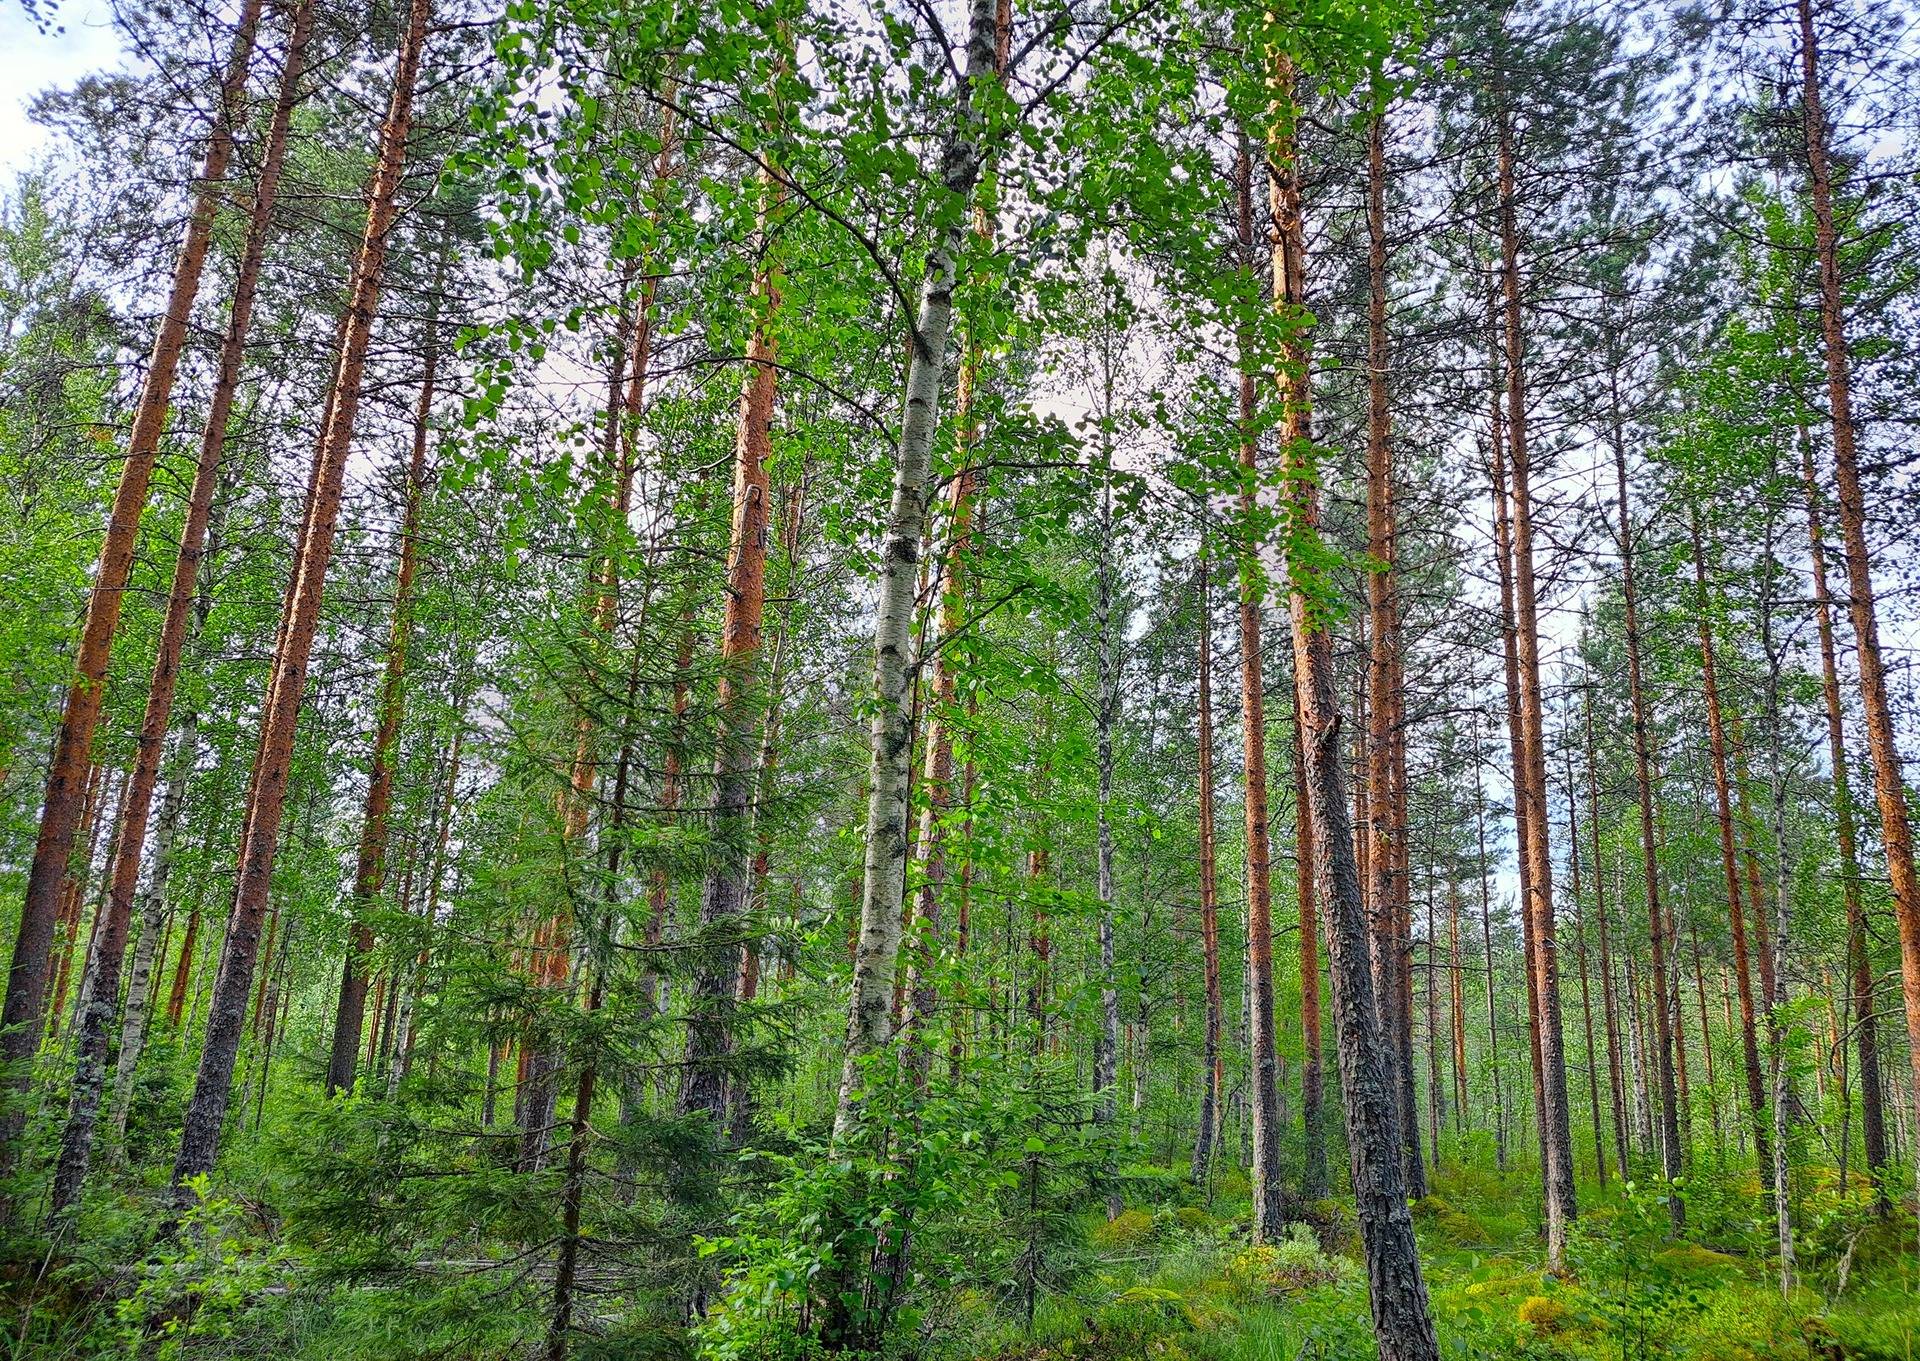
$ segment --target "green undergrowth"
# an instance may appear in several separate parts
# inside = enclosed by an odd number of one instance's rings
[[[1911,1215],[1876,1216],[1864,1184],[1842,1191],[1816,1172],[1796,1186],[1798,1278],[1790,1293],[1781,1289],[1768,1199],[1750,1180],[1707,1176],[1677,1189],[1688,1213],[1687,1236],[1672,1236],[1666,1195],[1636,1184],[1589,1190],[1561,1272],[1546,1269],[1535,1178],[1470,1169],[1444,1173],[1412,1208],[1443,1357],[1613,1361],[1920,1361],[1920,1280]],[[1042,1303],[1030,1332],[986,1316],[942,1355],[1009,1361],[1331,1361],[1374,1356],[1364,1269],[1350,1215],[1336,1201],[1314,1205],[1276,1246],[1250,1246],[1246,1200],[1216,1196],[1211,1204],[1170,1209],[1132,1206],[1112,1222],[1091,1215],[1085,1228],[1093,1262],[1080,1278]]]
[[[1687,1233],[1672,1234],[1664,1188],[1587,1185],[1562,1272],[1546,1269],[1535,1177],[1468,1168],[1444,1172],[1411,1208],[1443,1357],[1585,1361],[1920,1361],[1920,1266],[1911,1214],[1876,1215],[1864,1183],[1843,1188],[1816,1172],[1795,1181],[1798,1283],[1782,1293],[1768,1199],[1748,1178],[1707,1174],[1681,1186]],[[1245,1184],[1221,1177],[1211,1198],[1181,1179],[1126,1176],[1127,1206],[1110,1221],[1097,1199],[1069,1196],[1050,1228],[1043,1269],[1026,1277],[1018,1254],[926,1297],[915,1328],[884,1356],[928,1361],[1363,1361],[1375,1355],[1360,1246],[1350,1204],[1337,1199],[1296,1206],[1282,1242],[1252,1245]],[[173,1237],[152,1246],[136,1279],[97,1269],[142,1238],[143,1201],[136,1196],[98,1205],[87,1221],[96,1255],[0,1279],[0,1299],[10,1306],[0,1361],[31,1357],[296,1358],[521,1357],[541,1347],[547,1289],[537,1276],[342,1272],[323,1243],[293,1235],[263,1200],[202,1189],[202,1198]],[[649,1303],[639,1280],[601,1309],[606,1325],[578,1356],[696,1361],[706,1344],[675,1320],[670,1296]],[[817,1361],[817,1343],[793,1335],[778,1347],[735,1349],[760,1361]]]

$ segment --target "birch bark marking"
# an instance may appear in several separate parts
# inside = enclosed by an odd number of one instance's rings
[[[948,543],[942,574],[938,615],[939,639],[924,758],[925,803],[918,836],[922,873],[916,908],[922,938],[910,987],[911,1006],[907,1022],[917,1045],[912,1059],[918,1084],[926,1081],[932,1040],[927,1028],[940,1001],[931,968],[942,927],[942,891],[947,879],[947,817],[953,805],[954,731],[960,711],[958,673],[952,644],[966,628],[967,579],[983,474],[973,463],[981,432],[976,402],[983,351],[980,337],[964,326],[963,355],[957,382],[955,424],[957,466],[948,497]],[[1010,51],[1011,25],[1010,0],[996,0],[993,68],[1003,76]],[[972,230],[979,241],[991,245],[997,232],[994,214],[984,202],[973,205]],[[968,871],[963,863],[956,955],[964,953],[968,928]],[[952,1061],[957,1075],[961,1052],[958,1026],[952,1036]]]
[[[212,1168],[230,1098],[230,1084],[245,1016],[289,779],[293,746],[339,510],[346,462],[353,435],[390,232],[396,217],[414,96],[433,0],[412,0],[407,27],[396,62],[390,104],[381,129],[378,162],[370,193],[367,226],[355,265],[337,378],[315,457],[314,490],[285,615],[285,626],[264,706],[249,819],[241,851],[227,944],[209,1007],[207,1031],[173,1174],[175,1186]]]
[[[994,0],[970,0],[965,88],[961,93],[958,125],[940,169],[943,220],[925,264],[905,386],[905,401],[892,498],[882,544],[872,690],[875,706],[870,735],[869,795],[859,934],[850,993],[846,1048],[833,1128],[836,1141],[849,1135],[861,1116],[860,1061],[889,1041],[891,1026],[890,1005],[900,944],[900,914],[908,833],[907,795],[912,753],[910,633],[940,392],[944,382],[956,274],[969,199],[979,176],[983,153],[979,88],[993,78],[997,57]]]

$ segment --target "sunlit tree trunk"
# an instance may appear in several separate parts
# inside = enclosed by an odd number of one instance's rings
[[[1797,0],[1804,123],[1820,285],[1820,310],[1834,457],[1835,488],[1848,580],[1849,609],[1856,643],[1861,693],[1901,949],[1903,993],[1912,1068],[1908,1092],[1920,1120],[1920,880],[1916,880],[1909,812],[1879,635],[1872,557],[1867,538],[1865,498],[1858,468],[1838,239],[1833,210],[1828,126],[1820,86],[1819,50],[1811,0]]]
[[[755,315],[739,407],[718,689],[713,829],[716,851],[704,884],[700,915],[702,941],[690,986],[684,1077],[679,1106],[685,1112],[704,1112],[717,1126],[724,1120],[727,1101],[726,1061],[734,1046],[734,1015],[738,1002],[738,942],[725,938],[747,909],[755,755],[750,735],[756,731],[764,693],[759,660],[762,646],[769,505],[768,471],[778,372],[774,323],[780,304],[770,224],[781,203],[780,178],[770,160],[762,159],[760,179],[759,259],[751,302]]]
[[[1864,1150],[1879,1212],[1884,1217],[1890,1210],[1885,1173],[1888,1156],[1878,1038],[1874,975],[1867,948],[1867,926],[1861,890],[1862,880],[1839,676],[1832,598],[1828,584],[1824,524],[1824,492],[1817,477],[1811,442],[1803,432],[1800,442],[1802,480],[1806,492],[1810,563],[1822,666],[1822,693],[1826,724],[1836,844],[1840,858],[1848,934],[1847,974],[1859,1071]]]

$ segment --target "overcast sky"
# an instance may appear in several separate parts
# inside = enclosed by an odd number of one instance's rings
[[[45,149],[47,138],[27,117],[27,104],[42,88],[70,83],[87,72],[124,64],[119,35],[110,22],[111,8],[104,0],[62,0],[54,17],[63,31],[42,34],[28,18],[17,0],[0,0],[0,169],[0,184],[7,185]]]

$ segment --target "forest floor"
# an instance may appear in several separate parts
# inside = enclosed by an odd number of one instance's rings
[[[1798,1279],[1791,1293],[1782,1293],[1769,1199],[1751,1174],[1701,1174],[1686,1189],[1688,1234],[1672,1238],[1664,1198],[1613,1179],[1603,1193],[1587,1188],[1563,1272],[1548,1271],[1541,1239],[1537,1178],[1464,1168],[1440,1173],[1414,1213],[1443,1357],[1705,1361],[1913,1361],[1920,1357],[1920,1266],[1911,1214],[1874,1215],[1864,1178],[1841,1197],[1833,1169],[1807,1168],[1797,1194]],[[1071,1287],[1040,1296],[1031,1328],[969,1350],[1000,1361],[1337,1361],[1374,1356],[1364,1272],[1348,1206],[1322,1201],[1284,1244],[1248,1247],[1245,1182],[1236,1175],[1221,1179],[1211,1203],[1129,1209],[1110,1223],[1094,1211],[1083,1224],[1090,1261]]]
[[[1443,1357],[1644,1361],[1920,1361],[1920,1231],[1908,1209],[1877,1215],[1866,1178],[1852,1175],[1844,1195],[1832,1168],[1798,1167],[1794,1187],[1798,1282],[1782,1293],[1769,1198],[1749,1170],[1698,1168],[1684,1184],[1687,1233],[1673,1237],[1665,1198],[1648,1187],[1587,1181],[1563,1271],[1549,1271],[1543,1255],[1537,1175],[1472,1167],[1443,1170],[1414,1214]],[[1054,1217],[994,1287],[955,1288],[920,1314],[897,1355],[921,1361],[1366,1361],[1376,1355],[1351,1204],[1333,1199],[1306,1206],[1282,1243],[1250,1246],[1248,1187],[1240,1172],[1221,1173],[1204,1195],[1179,1170],[1144,1165],[1124,1170],[1130,1207],[1110,1222],[1092,1198]],[[391,1282],[301,1253],[256,1205],[208,1201],[210,1218],[132,1272],[112,1264],[139,1260],[151,1230],[130,1199],[92,1221],[87,1250],[48,1271],[45,1260],[0,1275],[0,1361],[45,1357],[301,1358],[502,1357],[530,1355],[544,1329],[544,1286],[508,1291],[479,1277],[403,1315]],[[578,1355],[685,1359],[691,1341],[678,1326],[661,1324],[638,1353],[613,1340]]]

